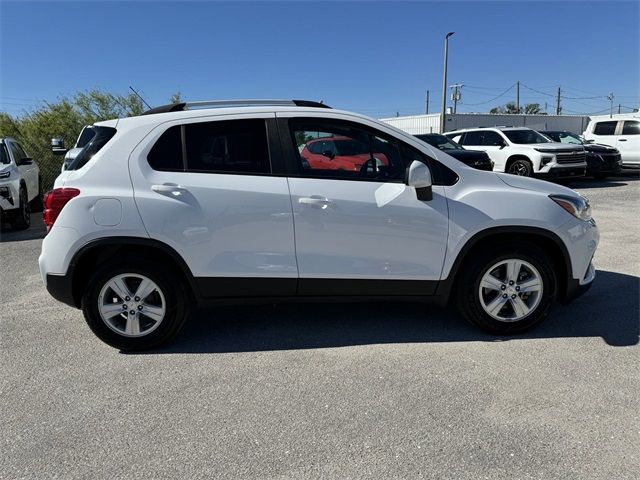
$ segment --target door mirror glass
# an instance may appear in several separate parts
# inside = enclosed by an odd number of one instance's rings
[[[64,140],[61,138],[53,138],[51,139],[51,143],[52,153],[55,155],[62,155],[66,154],[67,150],[64,144]]]
[[[407,170],[407,179],[406,181],[407,185],[416,189],[417,198],[420,200],[432,200],[432,181],[430,169],[427,165],[415,159],[409,166]]]
[[[17,163],[18,166],[29,165],[33,164],[33,159],[29,157],[22,157]]]

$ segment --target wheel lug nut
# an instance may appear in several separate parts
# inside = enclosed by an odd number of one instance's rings
[[[134,298],[135,302],[139,302],[140,301],[140,297],[137,296]]]
[[[501,290],[505,290],[506,289],[506,285],[502,284],[501,286]]]
[[[144,306],[140,305],[136,308],[141,311],[143,308],[143,307]]]
[[[133,310],[132,310],[128,313],[131,315],[135,315],[135,311]]]
[[[515,289],[516,291],[520,291],[520,286],[516,286]]]
[[[516,297],[516,295],[514,294],[510,297],[513,299],[517,298]]]
[[[506,294],[507,293],[503,294],[503,298],[507,298],[509,296]]]
[[[129,307],[125,304],[122,305],[123,309],[125,309],[125,310]]]
[[[126,296],[125,299],[125,301],[128,301],[126,302],[130,301],[130,297],[128,296]]]
[[[514,281],[512,280],[510,281],[509,282],[510,287],[511,286],[514,285]]]

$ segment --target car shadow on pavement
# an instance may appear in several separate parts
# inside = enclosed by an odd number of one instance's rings
[[[31,213],[31,226],[25,230],[13,230],[6,224],[2,224],[0,227],[0,243],[40,239],[44,238],[46,234],[46,230],[42,218],[42,213]]]
[[[216,353],[308,349],[377,344],[480,341],[488,342],[569,337],[601,337],[610,346],[629,346],[638,344],[639,326],[640,277],[599,270],[594,286],[584,295],[568,306],[557,306],[551,316],[543,324],[525,334],[497,337],[485,333],[463,321],[453,308],[443,309],[419,303],[364,303],[346,304],[306,303],[271,306],[226,306],[199,310],[193,314],[178,338],[168,346],[148,353]]]

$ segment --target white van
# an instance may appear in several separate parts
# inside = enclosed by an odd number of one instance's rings
[[[585,140],[614,147],[620,151],[623,166],[640,168],[640,114],[625,114],[612,117],[605,117],[595,118],[590,121],[583,135]]]

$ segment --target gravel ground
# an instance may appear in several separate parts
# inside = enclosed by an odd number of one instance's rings
[[[595,261],[599,272],[592,290],[569,306],[556,308],[549,321],[524,336],[495,339],[460,321],[455,312],[417,304],[291,305],[272,307],[227,307],[197,312],[174,344],[160,352],[125,355],[99,342],[84,323],[80,312],[50,299],[43,286],[36,266],[43,234],[41,224],[26,232],[2,232],[0,298],[0,478],[271,478],[598,479],[640,479],[639,334],[640,307],[640,182],[637,175],[627,175],[606,181],[577,181],[569,185],[591,198],[602,237]]]

